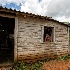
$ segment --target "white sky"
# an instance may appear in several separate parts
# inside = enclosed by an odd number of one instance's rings
[[[40,15],[45,16],[51,17],[62,22],[70,22],[70,0],[0,0],[0,5],[4,6],[5,5],[13,3],[18,6],[20,6],[21,9],[20,9],[23,13],[23,11],[26,12],[27,12]],[[13,8],[15,7],[10,7]]]

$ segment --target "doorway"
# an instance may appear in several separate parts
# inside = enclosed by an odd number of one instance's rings
[[[15,22],[15,18],[1,17],[0,15],[0,63],[13,62],[14,62],[14,34]]]

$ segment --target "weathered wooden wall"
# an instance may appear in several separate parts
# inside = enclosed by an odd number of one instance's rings
[[[30,17],[23,17],[19,16],[18,19],[18,40],[17,38],[18,42],[17,40],[18,47],[17,45],[18,49],[17,47],[18,55],[18,60],[25,60],[23,61],[27,60],[25,61],[29,60],[30,61],[36,59],[34,60],[38,60],[38,58],[41,59],[48,56],[59,55],[67,54],[69,50],[68,47],[69,42],[68,39],[68,30],[67,26],[62,25],[56,22],[44,20],[45,19],[41,19]],[[49,26],[54,27],[54,42],[48,43],[43,43],[42,40],[42,27],[44,26]]]

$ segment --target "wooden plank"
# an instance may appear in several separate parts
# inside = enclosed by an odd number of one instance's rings
[[[15,24],[14,37],[14,62],[18,61],[17,60],[17,52],[18,54],[17,49],[17,41],[18,29],[18,17],[16,17],[15,20]]]

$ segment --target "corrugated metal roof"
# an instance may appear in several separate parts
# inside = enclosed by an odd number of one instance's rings
[[[5,7],[4,9],[1,5],[0,7],[0,12],[5,12],[9,13],[9,12],[13,14],[14,14],[18,15],[16,14],[24,15],[24,14],[27,16],[34,17],[38,18],[37,17],[40,19],[43,19],[51,21],[57,22],[63,25],[68,26],[70,27],[70,25],[68,24],[64,24],[64,22],[60,22],[56,20],[55,20],[50,17],[45,16],[37,15],[30,13],[26,12],[26,14],[25,12],[17,11],[16,9],[12,10],[11,8],[9,9]]]

